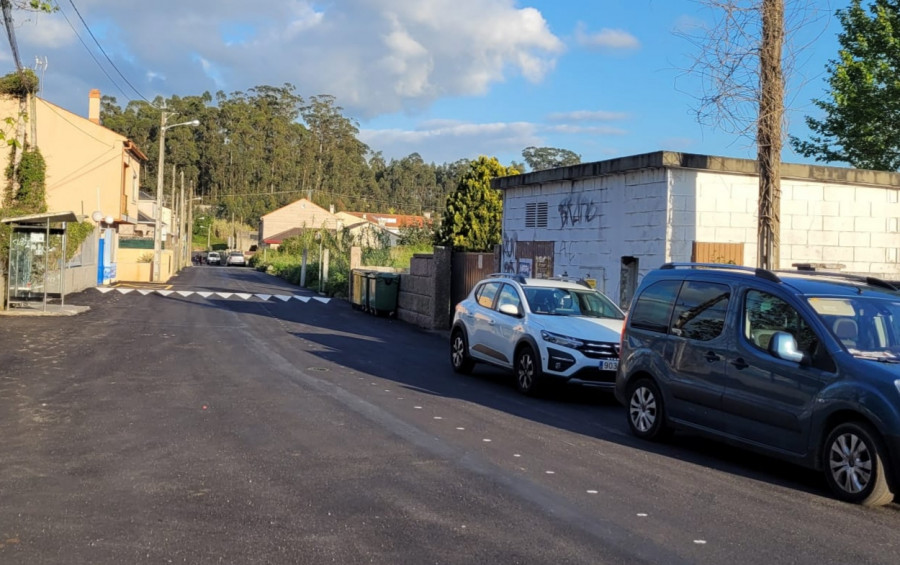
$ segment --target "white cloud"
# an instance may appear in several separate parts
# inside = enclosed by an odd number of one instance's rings
[[[521,151],[527,146],[568,146],[565,141],[579,144],[594,143],[600,139],[623,136],[630,133],[623,129],[606,126],[585,126],[570,124],[549,125],[529,122],[507,122],[475,123],[437,119],[420,123],[416,129],[364,129],[360,131],[360,139],[374,149],[382,152],[387,160],[404,157],[414,152],[419,153],[426,161],[439,163],[455,161],[460,158],[474,158],[481,154],[499,157],[502,162],[521,159]]]
[[[624,30],[618,29],[603,28],[599,32],[591,33],[588,32],[585,24],[579,23],[576,29],[576,39],[579,44],[584,47],[614,50],[633,50],[640,47],[640,42],[636,37]]]
[[[566,125],[550,126],[545,128],[545,131],[561,134],[584,135],[624,135],[628,133],[625,129],[604,126],[583,126],[567,124]]]
[[[421,124],[417,129],[411,130],[390,129],[380,130],[364,129],[360,131],[360,139],[374,149],[383,151],[386,159],[401,158],[414,152],[419,153],[425,161],[438,163],[451,162],[461,158],[475,158],[481,155],[497,156],[506,155],[518,156],[524,147],[542,144],[542,139],[538,132],[538,126],[527,122],[475,124],[445,120],[437,120]]]
[[[258,85],[295,84],[300,95],[331,94],[348,113],[362,118],[424,108],[439,98],[482,95],[494,85],[516,76],[538,83],[551,71],[564,48],[538,10],[518,7],[510,0],[335,0],[325,4],[304,0],[155,0],[151,2],[122,2],[118,0],[79,0],[79,10],[121,72],[145,97],[200,94],[207,90],[244,91]],[[65,19],[64,14],[114,79],[119,77],[103,58],[69,3],[60,3],[61,13],[42,16],[38,24],[21,27],[20,44],[23,60],[37,53],[50,55],[47,96],[86,98],[90,83],[117,97],[139,98],[130,88],[119,94],[88,54]]]
[[[599,111],[591,111],[581,110],[583,111],[559,112],[550,114],[546,119],[557,122],[576,121],[614,121],[627,119],[629,117],[627,113],[621,112]]]

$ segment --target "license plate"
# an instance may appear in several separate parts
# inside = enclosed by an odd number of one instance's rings
[[[618,367],[619,359],[605,359],[600,361],[600,370],[605,371],[617,371]]]

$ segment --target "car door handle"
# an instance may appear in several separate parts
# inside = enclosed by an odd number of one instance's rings
[[[749,364],[742,358],[738,358],[736,359],[729,362],[739,370],[749,367]]]
[[[720,360],[720,356],[711,351],[705,354],[705,358],[709,363],[715,362]]]

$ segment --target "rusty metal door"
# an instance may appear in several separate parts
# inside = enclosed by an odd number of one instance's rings
[[[495,253],[453,252],[451,258],[451,307],[455,307],[457,303],[465,298],[478,281],[491,274],[499,272],[499,267],[497,263],[497,257]]]

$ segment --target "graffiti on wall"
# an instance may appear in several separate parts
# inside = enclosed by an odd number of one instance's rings
[[[503,233],[501,271],[505,273],[515,273],[517,270],[516,250],[518,241],[516,232]]]
[[[574,242],[565,241],[558,242],[558,248],[557,252],[561,259],[571,266],[577,264],[577,251]]]
[[[561,200],[558,206],[558,212],[561,222],[561,227],[565,228],[570,225],[573,227],[580,222],[590,222],[599,216],[599,209],[593,200],[581,194],[576,195],[570,195]]]

